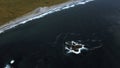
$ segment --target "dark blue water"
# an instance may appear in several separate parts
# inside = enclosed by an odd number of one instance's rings
[[[4,33],[0,35],[0,68],[4,68],[7,64],[14,68],[120,68],[120,49],[120,20],[120,1],[118,0],[95,0],[95,1],[88,3],[84,5],[80,5],[75,7],[48,15],[43,18],[31,21],[23,25],[17,26],[17,27],[7,31]],[[71,40],[82,40],[82,43],[86,45],[86,47],[91,48],[93,48],[101,45],[102,47],[76,55],[77,54],[69,54],[65,53],[64,46],[64,42]],[[12,64],[10,64],[11,59],[16,61]],[[93,40],[98,40],[96,41],[91,41]]]

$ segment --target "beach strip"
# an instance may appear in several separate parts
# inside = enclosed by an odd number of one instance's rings
[[[29,21],[44,17],[45,16],[52,13],[67,9],[73,7],[77,6],[75,5],[85,4],[94,0],[70,0],[70,1],[60,4],[55,5],[48,7],[40,7],[31,12],[20,17],[7,23],[7,24],[0,26],[0,33],[4,33],[7,29],[8,30],[12,28],[16,28],[15,27],[21,24],[24,24],[28,22]]]

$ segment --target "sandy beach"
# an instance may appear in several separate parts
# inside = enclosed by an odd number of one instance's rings
[[[88,2],[92,1],[94,0],[70,0],[70,1],[60,4],[55,5],[48,7],[40,7],[34,10],[33,11],[26,14],[18,18],[16,18],[16,19],[9,22],[8,23],[1,26],[0,27],[0,33],[2,33],[7,30],[15,27],[19,25],[27,23],[29,21],[36,19],[41,18],[49,14],[59,11],[73,7],[77,5],[84,4]]]

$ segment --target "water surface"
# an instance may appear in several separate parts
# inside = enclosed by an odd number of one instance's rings
[[[118,0],[95,0],[95,1],[88,3],[84,5],[80,5],[73,8],[72,8],[51,14],[48,15],[43,18],[33,20],[23,25],[17,26],[17,27],[7,31],[4,33],[0,35],[0,67],[3,68],[7,65],[12,67],[15,68],[119,68],[120,58],[119,60],[120,55],[119,51],[120,45],[120,17],[120,1]],[[64,46],[64,42],[69,41],[71,40],[81,40],[84,45],[89,48],[93,48],[101,45],[102,47],[79,54],[78,55],[74,54],[69,54],[65,53]],[[15,63],[11,63],[12,60],[15,60]]]

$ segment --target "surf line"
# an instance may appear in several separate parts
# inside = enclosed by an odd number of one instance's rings
[[[15,27],[21,24],[24,24],[32,20],[35,20],[35,19],[41,18],[47,15],[50,14],[54,13],[54,12],[58,12],[58,11],[65,10],[65,9],[68,9],[72,7],[75,7],[76,5],[80,5],[81,4],[82,5],[82,4],[85,4],[89,2],[94,1],[94,0],[70,0],[69,2],[58,5],[52,6],[50,7],[50,10],[48,6],[48,9],[44,10],[44,12],[41,13],[41,11],[33,15],[33,16],[28,16],[26,18],[23,18],[24,17],[20,18],[20,20],[19,19],[15,21],[12,21],[0,27],[0,34],[3,33],[7,30]],[[56,6],[56,7],[55,6]],[[42,8],[41,8],[42,9]],[[45,12],[46,11],[46,12]]]

